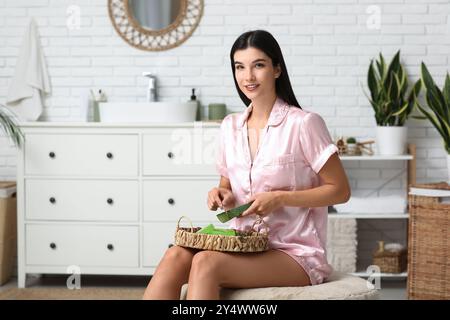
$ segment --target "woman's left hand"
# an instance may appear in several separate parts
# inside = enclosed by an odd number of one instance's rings
[[[281,195],[280,191],[274,191],[270,192],[265,192],[259,193],[250,198],[249,202],[254,201],[250,207],[246,211],[245,210],[241,216],[245,216],[253,214],[256,214],[260,216],[265,216],[271,213],[275,210],[282,206]]]

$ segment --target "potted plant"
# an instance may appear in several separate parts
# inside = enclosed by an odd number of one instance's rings
[[[346,139],[347,147],[347,151],[349,155],[355,155],[356,153],[356,139],[354,137],[350,137]]]
[[[370,91],[370,97],[366,95],[375,112],[375,119],[377,124],[376,137],[379,154],[384,155],[395,155],[404,154],[406,150],[407,141],[407,127],[403,126],[414,108],[415,98],[419,93],[421,88],[421,82],[419,79],[407,95],[408,81],[406,73],[400,62],[400,49],[392,59],[388,66],[386,64],[383,56],[380,52],[375,68],[373,58],[368,69],[368,87]]]
[[[449,73],[447,72],[443,89],[442,92],[440,89],[435,83],[425,64],[422,61],[421,66],[421,80],[425,89],[425,100],[430,111],[427,111],[420,103],[416,96],[416,106],[425,117],[421,118],[427,118],[437,130],[442,137],[444,146],[447,156],[448,179],[450,180],[450,80]]]
[[[17,147],[21,147],[23,139],[23,134],[15,119],[11,114],[11,113],[8,108],[1,104],[0,105],[0,123],[2,128],[5,133],[9,135],[12,140]]]

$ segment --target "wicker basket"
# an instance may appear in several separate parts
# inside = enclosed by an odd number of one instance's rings
[[[198,227],[193,227],[189,218],[182,216],[178,221],[175,236],[175,245],[192,248],[206,250],[233,252],[243,252],[247,253],[254,252],[261,252],[269,249],[268,242],[268,229],[263,219],[257,219],[254,223],[251,231],[242,231],[236,230],[236,236],[215,235],[195,233],[202,228]],[[179,226],[180,222],[184,218],[190,221],[191,227],[189,228],[184,228]],[[266,227],[256,230],[254,227],[258,224],[264,224]],[[265,229],[265,232],[260,232],[261,229]]]
[[[380,272],[387,273],[400,273],[406,270],[407,266],[407,253],[406,249],[399,250],[397,251],[385,250],[383,241],[380,241],[378,250],[373,253],[373,265],[377,265],[380,269]]]
[[[409,221],[408,244],[408,281],[407,288],[408,298],[413,299],[450,299],[450,238],[449,234],[450,226],[450,203],[442,203],[442,198],[425,196],[409,195],[409,208],[410,216]],[[446,183],[440,183],[438,184],[414,185],[412,187],[450,190],[450,186]]]

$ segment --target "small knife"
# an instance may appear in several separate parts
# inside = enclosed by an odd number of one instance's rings
[[[250,202],[245,204],[223,212],[217,215],[216,215],[219,221],[223,223],[224,223],[234,218],[239,216],[246,210],[250,207],[253,202],[253,201]]]

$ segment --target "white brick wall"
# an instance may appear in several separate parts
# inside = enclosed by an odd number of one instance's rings
[[[105,0],[0,0],[0,102],[5,102],[8,88],[15,67],[17,54],[30,16],[37,19],[51,79],[53,94],[45,100],[46,107],[42,119],[49,121],[72,121],[79,116],[79,94],[86,88],[103,89],[112,101],[141,101],[145,99],[147,82],[141,75],[142,71],[151,71],[158,74],[160,99],[183,101],[189,99],[191,86],[198,88],[198,96],[204,106],[211,102],[225,102],[231,111],[240,111],[243,107],[232,82],[228,55],[232,43],[239,34],[250,29],[263,28],[273,33],[282,47],[296,95],[303,107],[317,112],[324,117],[332,135],[351,135],[361,139],[372,139],[375,134],[375,122],[372,110],[361,89],[361,84],[366,86],[366,73],[370,59],[376,57],[381,50],[388,60],[400,48],[403,62],[412,81],[418,78],[420,61],[424,61],[441,87],[450,63],[450,0],[205,0],[204,16],[193,36],[179,47],[164,52],[144,52],[129,46],[118,36],[110,23]],[[417,143],[417,177],[419,182],[442,181],[447,174],[442,141],[428,122],[412,120],[408,122],[410,142]],[[405,168],[403,163],[357,162],[345,164],[355,195],[401,193],[405,186],[404,175],[390,182],[379,192],[377,188],[398,172]],[[15,150],[4,134],[0,141],[0,179],[15,179]],[[69,5],[78,5],[81,10],[81,30],[69,30],[66,26],[66,10]],[[369,18],[368,8],[375,5],[381,12],[380,29],[369,29],[366,24]]]
[[[362,139],[374,138],[375,123],[372,111],[361,89],[361,84],[366,85],[366,74],[369,61],[381,51],[389,59],[396,50],[401,49],[403,62],[413,80],[418,77],[420,61],[425,61],[441,86],[449,63],[450,47],[450,0],[386,0],[382,1],[356,0],[255,0],[251,1],[229,0],[206,0],[203,19],[192,37],[178,48],[163,52],[144,52],[129,46],[117,35],[110,22],[105,0],[43,0],[35,1],[0,0],[0,103],[5,101],[25,28],[31,16],[37,19],[54,92],[46,100],[46,107],[42,119],[49,121],[74,121],[79,115],[79,95],[85,88],[104,89],[111,100],[134,101],[144,100],[147,81],[140,75],[145,69],[155,72],[159,78],[161,99],[182,101],[189,98],[191,87],[197,87],[199,97],[204,106],[211,102],[225,102],[231,111],[240,111],[243,105],[237,96],[231,76],[228,54],[232,43],[239,34],[249,29],[264,28],[273,33],[281,44],[298,99],[305,108],[319,112],[325,119],[333,136],[352,135]],[[417,144],[419,157],[417,176],[419,181],[435,181],[446,174],[444,153],[440,139],[428,122],[410,120],[410,141]],[[2,139],[0,170],[0,178],[14,179],[14,152],[5,151],[12,147],[6,139]],[[81,10],[81,30],[69,30],[66,26],[68,5],[78,5]],[[369,18],[371,5],[381,12],[379,29],[369,29],[366,24]],[[371,187],[364,183],[351,182],[354,187]],[[351,172],[352,180],[360,176]]]

